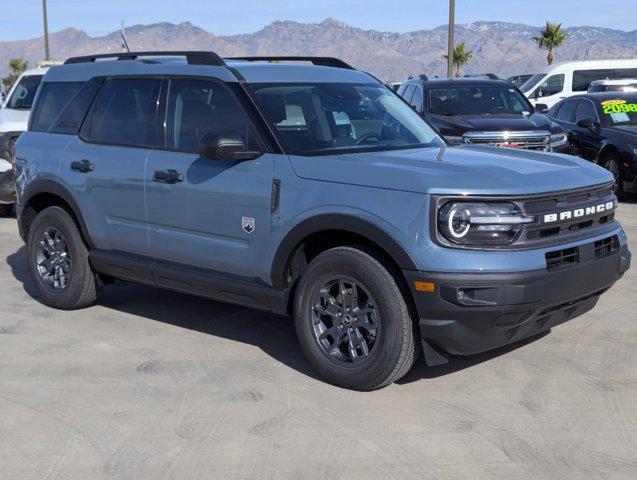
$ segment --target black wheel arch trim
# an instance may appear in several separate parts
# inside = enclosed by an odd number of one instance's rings
[[[50,179],[39,179],[30,183],[20,197],[19,205],[23,208],[36,196],[40,194],[51,194],[61,198],[71,209],[79,224],[82,236],[90,248],[96,248],[90,236],[89,230],[78,205],[69,190],[58,182]],[[23,224],[24,218],[22,214],[19,219],[21,226],[20,231],[25,233],[26,238],[26,231]]]
[[[368,221],[352,215],[344,214],[321,214],[300,222],[288,232],[279,245],[275,254],[271,268],[271,280],[274,287],[278,289],[284,289],[288,287],[286,279],[290,261],[300,243],[307,237],[320,231],[339,230],[362,236],[368,239],[383,249],[402,270],[417,270],[418,268],[415,262],[403,245],[384,230]]]

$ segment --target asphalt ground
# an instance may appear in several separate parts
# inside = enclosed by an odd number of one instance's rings
[[[15,219],[0,218],[0,478],[8,480],[39,479],[316,479],[637,479],[637,267],[633,269],[604,296],[594,310],[554,329],[551,333],[486,354],[454,359],[447,365],[428,369],[421,360],[405,379],[381,391],[362,393],[336,388],[321,381],[307,363],[295,339],[292,322],[286,318],[149,287],[120,282],[104,289],[96,306],[77,312],[56,311],[41,304],[26,268],[25,249],[18,236]],[[631,240],[631,249],[637,252],[637,202],[620,203],[618,216]]]

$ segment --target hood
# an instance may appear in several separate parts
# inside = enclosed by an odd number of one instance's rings
[[[521,131],[546,130],[552,133],[557,133],[562,131],[561,127],[551,122],[546,115],[539,113],[533,113],[527,116],[521,115],[482,115],[460,116],[452,116],[430,115],[429,120],[440,130],[443,135],[460,136],[469,131]]]
[[[0,108],[0,133],[15,131],[26,131],[30,112],[30,110],[22,110],[6,108]]]
[[[610,182],[614,179],[608,171],[588,161],[569,155],[492,147],[462,146],[377,152],[355,153],[317,157],[290,156],[292,167],[298,176],[309,179],[372,187],[433,194],[519,195],[574,189]]]

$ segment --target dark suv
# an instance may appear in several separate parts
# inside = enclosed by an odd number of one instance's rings
[[[508,81],[480,78],[432,79],[422,76],[410,79],[399,88],[398,93],[420,113],[451,143],[467,143],[502,147],[519,148],[562,153],[570,153],[567,137],[565,130],[542,113],[547,107],[540,105],[533,107],[522,93]]]

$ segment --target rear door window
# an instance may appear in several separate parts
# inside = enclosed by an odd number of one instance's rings
[[[37,97],[35,106],[31,116],[29,130],[39,132],[47,132],[57,118],[69,102],[81,88],[84,82],[44,82],[41,87],[41,90]]]
[[[627,68],[623,69],[611,69],[611,79],[615,79],[619,80],[624,79],[637,79],[637,68]]]
[[[239,135],[243,140],[248,150],[259,148],[251,127],[250,123],[241,106],[228,89],[218,82],[208,80],[188,79],[171,79],[168,94],[168,104],[166,128],[166,148],[176,150],[193,153],[197,153],[199,141],[205,134],[221,134],[225,132],[231,132]],[[291,114],[290,122],[295,125],[306,124],[301,110],[285,111]]]
[[[158,143],[155,134],[155,122],[160,81],[152,78],[115,78],[107,81],[98,98],[94,113],[90,137],[93,142],[135,147],[154,146]]]
[[[575,70],[573,73],[572,87],[572,91],[587,91],[589,87],[591,82],[595,80],[602,80],[611,78],[611,69],[597,69],[595,70]]]
[[[409,103],[414,95],[415,85],[411,84],[406,87],[402,95],[403,99]]]
[[[558,112],[556,118],[561,121],[572,123],[573,115],[574,114],[579,100],[568,100],[563,103]]]

